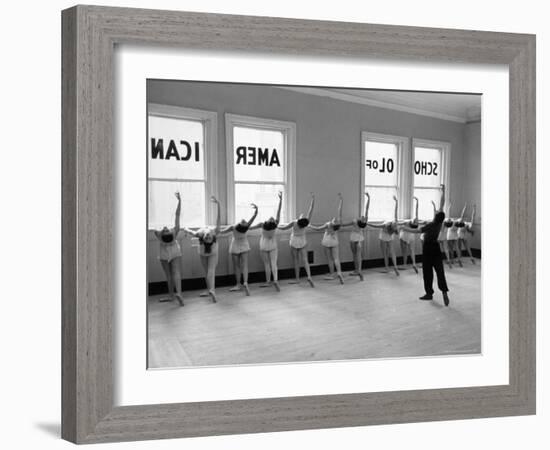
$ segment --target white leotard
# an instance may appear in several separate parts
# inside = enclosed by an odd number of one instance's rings
[[[352,230],[350,234],[350,241],[353,242],[363,242],[365,238],[364,235],[364,230],[367,228],[362,228],[358,226],[358,220],[354,220],[352,224]]]
[[[385,242],[390,242],[394,240],[395,235],[396,234],[392,232],[390,233],[388,229],[393,223],[392,221],[388,221],[383,223],[384,227],[380,229],[379,235],[379,239]]]
[[[262,232],[259,245],[261,251],[269,251],[276,250],[277,248],[276,232],[276,228],[272,230],[265,230],[262,226]]]
[[[329,222],[323,236],[321,243],[324,247],[337,247],[339,244],[338,235],[338,231],[334,229],[334,225],[330,222]]]
[[[399,233],[399,238],[403,241],[409,244],[413,244],[415,242],[416,238],[416,234],[402,229]],[[411,225],[411,221],[410,221],[405,224],[405,225],[410,227]]]
[[[293,224],[289,243],[291,247],[298,249],[304,248],[307,245],[306,232],[307,227],[301,228],[298,225],[296,221]]]
[[[250,247],[247,236],[247,229],[244,233],[237,231],[236,227],[233,227],[233,235],[229,249],[230,254],[239,254],[250,251]]]

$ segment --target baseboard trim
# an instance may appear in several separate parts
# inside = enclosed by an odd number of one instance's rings
[[[182,280],[182,291],[198,290],[206,288],[205,281],[203,277]],[[165,281],[153,282],[148,283],[148,296],[164,294],[168,292],[168,287]],[[216,287],[225,287],[235,285],[235,277],[233,274],[216,276]],[[384,262],[383,258],[363,260],[362,268],[366,269],[384,267]],[[322,275],[329,272],[328,264],[323,264],[319,265],[310,265],[312,275]],[[249,283],[260,283],[265,281],[265,273],[263,271],[249,273]],[[294,277],[294,268],[280,269],[278,272],[279,280],[290,279]],[[355,268],[352,261],[342,262],[342,271],[351,271]],[[481,259],[481,249],[472,249],[472,253],[475,258]],[[416,255],[416,262],[422,263],[422,255]],[[305,270],[301,268],[300,275],[302,278],[306,276]],[[397,263],[402,264],[402,257],[397,257]],[[465,252],[461,252],[463,257],[469,256]]]

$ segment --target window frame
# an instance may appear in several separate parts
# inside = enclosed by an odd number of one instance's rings
[[[430,139],[418,138],[413,138],[411,148],[411,167],[410,174],[411,178],[410,183],[411,188],[410,201],[411,206],[415,189],[414,182],[414,171],[415,151],[416,147],[420,147],[438,149],[442,151],[441,163],[442,169],[441,176],[441,183],[445,184],[445,205],[449,206],[449,199],[451,198],[450,179],[451,144],[450,142]],[[436,189],[434,188],[425,188],[419,187],[419,189]]]
[[[407,163],[410,159],[410,138],[403,136],[377,133],[368,131],[361,131],[361,159],[360,192],[360,209],[358,213],[360,217],[363,213],[366,204],[365,193],[367,186],[365,182],[366,172],[365,166],[366,154],[366,142],[375,142],[395,144],[397,147],[397,159],[396,163],[397,175],[397,188],[399,205],[398,208],[398,217],[403,217],[404,213],[411,210],[411,206],[410,183],[408,179],[406,167]],[[374,187],[384,187],[382,186],[371,186]]]
[[[162,117],[174,119],[198,121],[203,124],[204,162],[205,208],[204,214],[206,225],[213,225],[216,219],[214,211],[210,206],[210,196],[218,196],[218,179],[217,156],[218,134],[218,113],[213,111],[153,103],[147,103],[147,122],[150,116]],[[147,199],[149,194],[149,181],[155,181],[199,182],[202,180],[182,178],[153,178],[149,177],[149,127],[147,123],[147,143],[146,147],[147,157]],[[147,202],[147,221],[149,218],[149,199]],[[148,228],[151,229],[151,225],[148,221]],[[185,200],[183,193],[181,201]]]
[[[295,215],[296,194],[295,190],[296,182],[296,123],[252,116],[241,115],[229,113],[225,113],[226,157],[227,217],[227,223],[232,224],[236,222],[235,211],[235,190],[234,165],[233,127],[238,126],[283,132],[284,140],[284,159],[285,163],[284,172],[284,183],[272,182],[251,181],[237,182],[241,184],[284,184],[285,188],[285,195],[283,199],[287,220],[291,220]]]

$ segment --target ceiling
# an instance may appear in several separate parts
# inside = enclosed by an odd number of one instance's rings
[[[286,87],[284,88],[313,95],[328,97],[350,102],[397,110],[464,123],[481,119],[481,95],[475,94],[442,93],[426,92],[400,91],[388,91],[380,90],[332,88]]]

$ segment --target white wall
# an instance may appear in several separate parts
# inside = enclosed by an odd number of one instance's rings
[[[462,202],[464,185],[480,187],[480,170],[466,170],[465,164],[474,165],[475,158],[480,159],[480,128],[475,129],[465,124],[308,94],[284,90],[271,86],[233,85],[194,82],[190,83],[156,80],[148,83],[149,102],[218,112],[218,150],[219,198],[222,204],[222,220],[225,224],[226,186],[225,169],[226,161],[224,113],[229,113],[294,122],[296,126],[296,204],[298,213],[306,211],[311,191],[317,196],[312,222],[323,223],[336,214],[336,193],[341,192],[344,197],[343,217],[348,220],[357,217],[359,209],[361,131],[367,131],[416,138],[451,142],[450,184],[448,190],[452,203],[452,217],[458,216]],[[196,250],[192,248],[188,238],[180,238],[185,261],[183,278],[203,277],[203,273]],[[163,281],[165,277],[158,261],[158,240],[150,232],[148,244],[148,272],[150,281]],[[229,236],[220,239],[220,258],[216,274],[222,275],[234,272],[228,254]],[[309,250],[314,252],[314,264],[327,264],[320,242],[323,233],[309,232]],[[289,233],[279,233],[280,237],[279,269],[292,268],[288,237]],[[264,271],[258,248],[259,233],[251,233],[250,271]],[[365,259],[381,258],[377,230],[369,230]],[[353,261],[348,242],[348,231],[341,231],[341,261]],[[465,141],[466,137],[473,143],[468,146]],[[400,253],[396,242],[396,252]],[[419,242],[417,252],[421,249]]]
[[[60,401],[60,117],[60,10],[76,2],[67,0],[4,2],[2,10],[0,33],[3,59],[0,74],[2,94],[1,118],[3,139],[1,190],[2,194],[2,257],[0,276],[3,320],[0,329],[2,364],[0,391],[2,402],[0,413],[3,424],[0,445],[8,449],[39,448],[43,450],[76,448],[59,439]],[[359,2],[352,0],[333,2],[298,2],[294,0],[280,0],[276,2],[204,0],[101,0],[106,5],[172,9],[279,16],[499,31],[537,33],[538,166],[538,253],[542,256],[550,251],[550,240],[542,227],[550,222],[549,201],[542,195],[549,192],[550,180],[544,173],[550,169],[549,148],[550,97],[548,87],[550,83],[548,14],[544,2],[529,0],[514,2],[466,0],[454,4],[438,1]],[[232,450],[313,448],[318,449],[414,449],[431,450],[498,449],[547,449],[550,418],[549,369],[550,355],[550,319],[547,299],[550,295],[546,278],[550,268],[548,258],[540,257],[538,268],[538,416],[531,416],[295,432],[102,445],[90,447],[96,449],[143,449]]]

